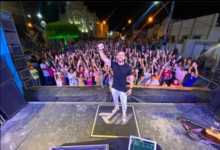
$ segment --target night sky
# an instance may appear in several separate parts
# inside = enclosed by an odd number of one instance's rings
[[[89,2],[85,1],[84,4],[88,7],[91,12],[95,11],[100,20],[107,20],[108,25],[110,31],[115,30],[121,32],[123,27],[126,27],[126,30],[131,29],[131,25],[128,25],[128,19],[132,19],[132,21],[137,21],[150,7],[154,2],[120,2],[122,1],[116,2]],[[220,13],[220,2],[175,2],[175,5],[173,15],[173,19],[188,19],[208,15],[215,13]],[[36,2],[30,2],[32,6],[30,11],[31,8],[24,8],[26,12],[31,11],[34,14],[41,12],[44,21],[48,23],[58,21],[59,10],[58,1],[39,2],[35,1]],[[149,17],[155,14],[163,5],[160,2],[152,7],[149,11],[135,26],[136,29],[140,29],[147,21]],[[155,16],[154,20],[159,21],[159,22],[166,18],[168,15],[165,9],[163,9]],[[66,4],[66,1],[62,1],[60,4],[61,8],[61,12],[64,13],[64,8]],[[171,5],[171,1],[166,7],[170,13]],[[154,23],[149,23],[144,29],[152,27]],[[36,16],[32,18],[34,22],[40,22]],[[163,1],[164,5],[167,1]],[[220,21],[220,16],[219,19]]]

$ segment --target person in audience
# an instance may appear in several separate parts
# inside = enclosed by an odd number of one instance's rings
[[[107,67],[106,63],[102,61],[96,49],[92,48],[99,43],[103,43],[105,47],[102,52],[111,59],[114,63],[118,61],[116,56],[119,51],[124,51],[125,55],[125,64],[129,64],[132,69],[132,75],[135,85],[144,85],[148,82],[151,81],[152,75],[155,75],[155,79],[161,83],[161,86],[168,86],[172,83],[174,83],[175,75],[176,71],[186,71],[190,72],[191,78],[189,78],[187,82],[183,83],[183,87],[185,85],[190,87],[194,81],[196,77],[196,70],[192,64],[195,60],[192,58],[188,58],[182,57],[178,54],[171,53],[166,50],[161,50],[157,48],[153,50],[158,45],[157,41],[154,41],[154,45],[151,41],[139,41],[138,45],[141,45],[143,49],[139,50],[133,46],[138,44],[129,40],[121,40],[117,41],[112,39],[103,39],[95,42],[95,40],[78,42],[72,45],[70,44],[63,50],[63,46],[56,46],[52,44],[45,47],[41,47],[40,44],[36,44],[40,46],[36,48],[37,52],[33,53],[33,49],[28,52],[32,56],[34,56],[27,60],[33,63],[33,59],[36,57],[38,63],[43,73],[46,86],[50,85],[51,73],[48,72],[47,68],[51,70],[50,66],[55,67],[52,71],[61,73],[60,77],[63,82],[62,85],[69,85],[68,69],[72,68],[74,70],[73,75],[70,75],[72,80],[71,85],[73,85],[73,80],[75,86],[84,84],[80,82],[78,83],[79,78],[82,79],[85,85],[101,85],[103,84],[108,85],[113,75],[111,67]],[[200,67],[200,69],[205,69],[206,73],[215,68],[216,60],[210,59],[207,62],[205,67],[198,58],[198,62],[203,68]],[[74,46],[74,51],[70,50]],[[56,76],[52,75],[56,81]],[[103,79],[101,75],[105,76]],[[204,64],[205,57],[203,61]],[[92,84],[89,82],[92,81]],[[136,72],[138,69],[138,73]]]
[[[77,76],[76,72],[71,68],[70,68],[68,73],[69,85],[72,86],[79,84],[78,83],[76,78]]]
[[[50,79],[50,73],[48,71],[46,67],[48,64],[45,59],[44,59],[42,63],[41,62],[40,67],[43,71],[43,73],[45,81],[45,85],[48,86],[50,85],[50,81],[49,83]]]
[[[154,75],[152,75],[150,79],[147,81],[146,86],[159,86],[160,85],[158,81],[158,80],[155,79],[156,76]]]
[[[92,84],[93,80],[92,82],[93,78],[92,80],[93,76],[92,78],[93,74],[94,73],[90,72],[90,76],[88,77],[86,81],[88,83],[86,84],[90,86],[94,84]]]
[[[38,71],[36,69],[35,70],[31,64],[29,67],[30,68],[30,72],[32,76],[32,77],[34,80],[35,85],[37,86],[41,86],[41,81],[40,80]]]
[[[183,86],[186,87],[192,87],[192,86],[196,81],[199,75],[198,72],[197,68],[197,64],[195,63],[193,63],[193,64],[189,69],[188,73],[190,74],[189,78],[184,82]],[[196,71],[192,71],[192,68],[196,69],[194,70]]]
[[[63,86],[63,82],[61,78],[61,73],[59,72],[55,72],[54,75],[57,87],[58,86]]]
[[[173,83],[169,86],[172,87],[182,87],[182,85],[180,84],[178,79],[174,79]]]
[[[206,77],[209,76],[210,73],[212,69],[215,65],[216,63],[215,58],[212,58],[207,60],[205,66],[206,64],[206,70],[205,75]]]
[[[65,64],[63,69],[62,67],[61,70],[62,70],[65,83],[65,85],[69,85],[68,72],[69,69],[67,64]]]
[[[99,85],[103,86],[104,77],[103,72],[101,69],[98,79]]]
[[[172,76],[172,72],[169,70],[167,69],[170,67],[166,66],[165,69],[162,74],[163,80],[169,87],[171,80]]]
[[[85,80],[87,79],[83,78],[83,74],[79,74],[79,77],[74,79],[78,79],[78,85],[81,86],[85,86],[84,80]]]
[[[55,68],[54,70],[53,66],[50,66],[46,65],[46,68],[50,75],[49,80],[49,84],[51,85],[55,85],[55,81],[54,76]]]

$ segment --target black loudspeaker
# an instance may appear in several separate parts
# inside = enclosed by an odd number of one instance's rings
[[[24,80],[32,77],[29,69],[28,68],[26,69],[20,70],[19,73],[22,81],[23,80]]]
[[[0,57],[1,63],[1,83],[0,84],[1,86],[8,82],[12,81],[13,79],[13,77],[11,73],[8,69],[7,67],[1,58]]]
[[[32,78],[30,78],[22,81],[25,89],[29,89],[31,87],[35,86],[34,82]]]
[[[14,83],[15,82],[9,82],[1,86],[1,105],[0,107],[1,111],[6,119],[10,119],[11,118],[19,111],[25,106],[26,106],[27,103],[24,98],[21,94],[17,87]]]
[[[16,68],[27,68],[28,66],[27,67],[27,62],[25,57],[20,57],[22,58],[17,58],[13,59],[14,61],[14,65],[15,63]]]
[[[10,53],[12,57],[23,57],[24,55],[23,50],[21,46],[22,45],[15,45],[13,46],[9,45],[9,47]]]
[[[8,44],[19,45],[20,45],[20,41],[18,37],[17,33],[11,33],[5,32],[5,34],[7,41]]]
[[[216,82],[210,81],[208,87],[206,87],[212,90],[216,89],[218,86],[218,84]]]
[[[220,59],[216,68],[216,72],[217,70],[220,71]]]
[[[14,23],[13,19],[1,18],[1,24],[5,31],[17,32],[15,31],[17,31],[15,26]]]
[[[218,71],[216,70],[213,75],[212,80],[214,80],[218,82],[220,81],[220,71]]]
[[[1,17],[0,15],[1,20],[0,20],[2,28],[4,32],[10,52],[14,64],[19,75],[21,80],[23,80],[24,88],[27,89],[27,87],[31,87],[32,84],[34,87],[34,81],[31,82],[29,79],[31,79],[33,80],[30,73],[27,68],[28,68],[26,59],[24,56],[23,50],[21,46],[21,45],[14,22],[11,13],[3,10],[0,10]],[[27,79],[29,80],[26,80]]]
[[[220,94],[220,88],[219,86],[213,98],[209,104],[208,103],[208,107],[212,112],[217,114],[220,115],[220,102],[219,98]]]

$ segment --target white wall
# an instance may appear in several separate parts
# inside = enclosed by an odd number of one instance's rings
[[[191,54],[195,44],[196,40],[192,39],[188,39],[190,40],[187,40],[184,51],[183,52],[183,56],[188,57],[190,57]]]
[[[178,53],[180,54],[182,49],[183,44],[176,44],[176,48],[178,49]]]
[[[215,42],[219,42],[220,38],[220,27],[213,27],[211,30],[210,34],[208,38],[208,40]]]

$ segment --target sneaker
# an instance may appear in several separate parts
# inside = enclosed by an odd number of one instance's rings
[[[126,115],[122,115],[122,122],[126,122],[127,120],[127,116]]]
[[[115,107],[112,111],[112,113],[116,113],[119,109],[119,107]]]

